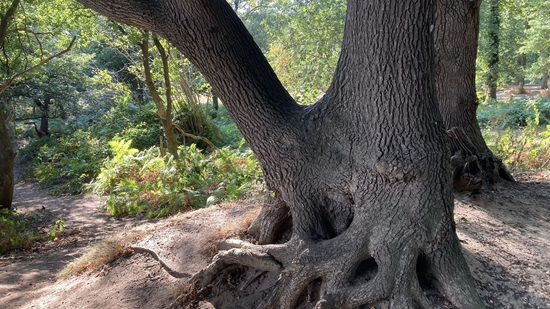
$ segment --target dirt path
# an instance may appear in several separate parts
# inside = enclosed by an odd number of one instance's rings
[[[0,304],[10,304],[10,308],[20,308],[30,300],[40,297],[42,288],[52,283],[55,276],[63,267],[77,257],[83,254],[89,246],[114,233],[134,226],[141,222],[135,218],[116,219],[100,211],[100,201],[99,197],[92,195],[77,197],[68,196],[64,197],[49,196],[43,191],[39,189],[37,184],[32,182],[16,184],[14,194],[14,205],[20,213],[25,214],[30,218],[33,230],[47,235],[57,220],[65,220],[63,232],[58,232],[58,242],[47,242],[30,250],[14,252],[6,256],[0,257]]]
[[[540,85],[536,84],[528,84],[530,85],[525,85],[524,87],[527,93],[523,94],[521,94],[515,93],[516,86],[512,85],[507,85],[506,89],[497,91],[497,99],[502,100],[509,100],[511,96],[517,99],[532,98],[536,97],[540,94],[543,89],[540,88]]]
[[[96,196],[73,197],[52,197],[39,190],[31,182],[16,186],[16,205],[22,213],[33,214],[35,226],[47,232],[56,220],[64,218],[66,228],[59,241],[0,258],[0,308],[48,308],[65,309],[74,308],[168,308],[182,291],[185,280],[171,277],[149,255],[135,254],[118,259],[101,272],[90,275],[82,275],[63,280],[53,281],[55,274],[71,261],[85,253],[93,243],[115,233],[146,224],[148,228],[136,245],[154,250],[173,269],[182,273],[193,274],[210,262],[204,254],[213,253],[209,240],[227,236],[244,229],[257,212],[260,200],[254,199],[212,207],[154,222],[134,219],[118,220],[98,211],[100,201]],[[515,174],[520,182],[512,185],[504,184],[477,196],[457,195],[455,214],[458,235],[479,290],[489,309],[515,309],[519,308],[550,309],[550,172]],[[188,308],[211,309],[231,309],[254,308],[271,287],[276,277],[233,268],[215,281],[210,293]],[[251,284],[242,285],[251,278],[259,278]],[[302,308],[311,308],[311,304],[303,304]]]

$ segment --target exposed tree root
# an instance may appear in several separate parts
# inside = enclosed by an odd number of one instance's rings
[[[140,247],[132,246],[131,249],[136,253],[148,254],[149,255],[154,259],[158,261],[168,274],[175,278],[181,279],[182,278],[190,278],[191,276],[190,274],[178,272],[169,267],[154,251],[149,249]]]
[[[451,144],[451,163],[453,174],[453,184],[455,189],[459,191],[465,191],[478,192],[484,184],[490,185],[502,179],[509,181],[515,181],[500,159],[489,151],[483,152],[477,149],[470,140],[462,129],[457,127],[454,127],[446,132],[450,138]]]
[[[306,242],[295,238],[283,245],[254,245],[243,242],[230,241],[229,250],[220,252],[213,260],[211,264],[191,278],[200,286],[206,287],[227,267],[233,264],[244,265],[266,271],[278,273],[280,277],[270,294],[258,305],[257,309],[294,308],[298,305],[299,298],[313,283],[321,279],[320,292],[315,304],[315,309],[352,309],[364,305],[371,305],[384,300],[389,302],[391,308],[435,308],[421,287],[417,273],[419,256],[428,260],[428,270],[423,270],[430,273],[439,292],[456,306],[463,309],[484,308],[474,288],[465,262],[459,252],[459,246],[447,246],[452,242],[451,228],[443,229],[436,249],[426,248],[414,240],[418,237],[412,237],[406,241],[377,241],[373,238],[370,242],[368,231],[348,233],[344,233],[335,238],[318,242]],[[364,261],[373,257],[376,261],[377,272],[373,279],[356,280],[358,266]],[[374,257],[369,253],[375,252]]]

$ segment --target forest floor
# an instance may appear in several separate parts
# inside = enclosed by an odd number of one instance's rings
[[[169,308],[183,292],[186,279],[178,279],[171,276],[148,254],[129,253],[94,272],[56,280],[56,275],[72,261],[90,251],[94,244],[115,235],[131,234],[133,245],[154,250],[172,268],[180,273],[193,274],[207,265],[214,251],[210,241],[242,232],[257,213],[261,200],[257,198],[215,206],[154,221],[134,217],[117,219],[99,211],[101,202],[97,196],[89,195],[79,197],[49,196],[33,182],[16,184],[15,204],[20,212],[28,215],[36,232],[48,233],[56,220],[65,219],[65,229],[57,234],[59,240],[37,243],[31,249],[13,252],[0,258],[0,308]],[[455,217],[458,235],[471,270],[478,284],[478,289],[489,308],[550,308],[550,171],[514,174],[518,182],[501,184],[478,195],[458,194],[455,201]],[[202,300],[191,304],[188,308],[221,309],[253,308],[275,280],[273,276],[234,268],[216,280],[208,295],[203,295]]]

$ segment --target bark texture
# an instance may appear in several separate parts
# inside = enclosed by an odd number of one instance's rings
[[[500,43],[500,7],[499,0],[488,0],[489,9],[488,26],[489,27],[488,34],[489,40],[488,69],[486,80],[486,84],[488,88],[488,94],[489,98],[496,99],[497,86],[499,71],[499,63],[500,59],[499,55]]]
[[[9,136],[7,125],[6,125],[2,109],[0,107],[0,209],[10,208],[12,204],[14,184],[14,162],[15,156]]]
[[[0,108],[0,209],[10,208],[12,203],[14,184],[14,161],[15,157],[8,131],[7,125],[2,108]],[[19,0],[13,0],[8,6],[6,3],[6,11],[0,13],[0,45],[3,45],[8,32],[8,28],[16,13],[17,8],[20,2]],[[3,83],[0,88],[0,95],[9,86],[9,82],[2,81]]]
[[[435,0],[408,2],[393,0],[349,0],[342,52],[332,85],[322,99],[313,106],[298,106],[280,83],[263,55],[229,5],[223,0],[154,1],[108,0],[78,0],[83,4],[119,21],[146,28],[163,36],[189,58],[206,77],[225,105],[260,162],[270,194],[269,202],[251,229],[259,234],[262,242],[268,243],[275,240],[290,214],[293,235],[283,244],[254,245],[242,242],[228,242],[232,249],[221,251],[207,268],[192,277],[200,287],[206,286],[231,264],[238,264],[279,273],[281,278],[258,308],[296,308],[303,291],[314,282],[321,282],[315,303],[315,308],[355,308],[384,301],[392,308],[433,308],[419,283],[419,274],[437,286],[440,293],[458,308],[483,308],[459,246],[454,228],[452,192],[450,178],[448,138],[438,111],[434,77],[434,49],[432,33]]]
[[[451,150],[454,186],[457,190],[475,191],[479,190],[484,182],[491,184],[501,179],[513,181],[512,177],[500,159],[491,152],[486,144],[479,127],[476,113],[479,103],[476,93],[475,77],[479,24],[479,13],[481,1],[459,0],[437,0],[436,22],[434,29],[435,34],[436,64],[435,70],[437,94],[440,112],[446,129],[451,140]]]

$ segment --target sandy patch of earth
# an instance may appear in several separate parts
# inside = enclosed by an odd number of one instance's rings
[[[208,264],[208,239],[230,235],[230,231],[243,229],[257,211],[262,200],[255,199],[220,205],[155,221],[136,218],[115,219],[99,211],[100,199],[95,196],[71,197],[49,197],[31,183],[23,183],[16,186],[15,202],[20,212],[34,214],[33,226],[38,230],[48,230],[57,219],[64,219],[66,229],[58,242],[39,244],[29,250],[15,252],[0,258],[0,303],[3,308],[169,308],[181,294],[186,280],[172,277],[148,254],[130,254],[117,260],[96,273],[55,281],[55,276],[64,266],[90,249],[91,245],[115,233],[123,233],[137,227],[145,231],[135,245],[153,250],[174,270],[181,273],[192,274]],[[500,184],[493,189],[477,196],[458,194],[456,198],[455,218],[458,235],[479,290],[488,308],[550,308],[550,172],[515,174],[519,182],[515,184]],[[276,281],[276,276],[237,267],[227,270],[201,298],[186,307],[224,309],[253,308]]]

